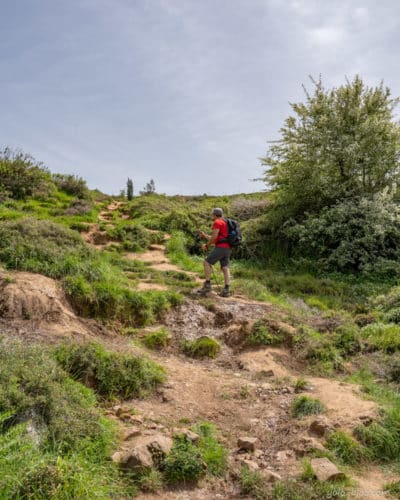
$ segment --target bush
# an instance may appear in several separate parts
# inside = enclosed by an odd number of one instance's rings
[[[393,352],[400,349],[400,325],[394,324],[373,323],[362,328],[361,333],[362,338],[365,339],[372,348],[381,350],[385,352]]]
[[[93,388],[99,394],[108,398],[116,396],[126,398],[143,396],[165,380],[165,373],[164,369],[150,360],[123,354],[107,351],[99,344],[90,343],[82,345],[65,344],[56,349],[56,358],[63,368],[75,379],[80,381]]]
[[[385,491],[391,495],[392,495],[397,498],[400,498],[400,481],[394,481],[396,482],[389,483],[384,486],[384,491]]]
[[[271,332],[265,323],[262,319],[256,321],[253,325],[250,333],[247,339],[247,345],[251,346],[279,345],[285,340],[282,334]]]
[[[326,270],[346,272],[372,272],[389,276],[400,271],[398,263],[400,256],[400,207],[397,203],[393,202],[388,194],[383,193],[372,199],[364,198],[345,200],[331,207],[323,209],[318,215],[310,215],[300,224],[294,224],[286,227],[285,232],[294,248],[294,256],[318,261],[318,265]]]
[[[109,236],[113,239],[122,241],[123,249],[134,252],[140,251],[146,248],[150,245],[153,236],[140,224],[128,221],[129,222],[124,221],[117,224],[116,227],[109,231]]]
[[[79,215],[86,215],[90,213],[93,207],[92,203],[90,201],[81,199],[77,199],[73,201],[72,201],[69,207],[64,211],[64,215],[70,216]]]
[[[335,454],[335,455],[342,463],[350,465],[356,465],[367,460],[368,458],[368,450],[343,431],[334,431],[329,434],[326,443],[326,447]]]
[[[302,395],[297,397],[292,404],[292,415],[297,418],[300,418],[309,415],[313,415],[322,413],[324,411],[324,407],[320,400],[312,398],[306,395]]]
[[[89,195],[89,191],[85,180],[77,175],[61,174],[53,174],[52,179],[58,188],[68,194],[80,198],[84,198]]]
[[[200,450],[193,445],[190,441],[178,436],[175,440],[171,452],[164,461],[163,468],[164,477],[167,483],[196,482],[205,474],[205,465],[201,456]]]
[[[155,493],[161,489],[163,485],[163,479],[162,474],[158,471],[153,469],[147,473],[141,476],[138,481],[138,486],[142,491],[151,493]]]
[[[207,336],[204,336],[192,341],[184,341],[182,346],[184,353],[191,357],[196,358],[201,358],[205,357],[214,358],[216,357],[220,350],[220,344],[216,340],[211,338]]]
[[[54,189],[49,172],[31,156],[19,151],[13,151],[6,147],[0,154],[0,192],[15,199],[24,199],[30,196],[37,195],[47,195]]]
[[[144,338],[143,337],[143,342],[145,346],[151,349],[162,349],[167,347],[171,339],[171,333],[164,327],[156,331],[146,334]]]

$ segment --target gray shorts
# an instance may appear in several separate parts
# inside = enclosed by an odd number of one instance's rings
[[[231,253],[231,248],[217,247],[215,247],[212,251],[206,258],[205,260],[211,265],[213,265],[219,261],[222,269],[224,267],[229,267],[229,260]]]

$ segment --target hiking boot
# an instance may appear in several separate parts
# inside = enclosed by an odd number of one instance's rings
[[[203,294],[203,295],[208,293],[212,291],[211,283],[206,281],[205,281],[202,288],[198,290],[197,291],[198,294]]]
[[[224,288],[219,294],[219,296],[224,297],[228,297],[230,296],[230,292],[229,288]]]

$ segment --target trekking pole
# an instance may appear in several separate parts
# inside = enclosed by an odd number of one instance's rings
[[[211,266],[213,276],[217,286],[218,292],[221,292],[221,287],[216,275],[215,270],[214,272],[214,268],[215,267]]]

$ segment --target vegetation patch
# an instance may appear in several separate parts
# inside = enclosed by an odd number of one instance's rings
[[[107,398],[118,397],[127,398],[144,396],[165,380],[165,372],[163,368],[153,362],[142,357],[137,357],[105,350],[100,344],[90,343],[81,345],[71,344],[65,344],[56,349],[56,359],[65,370],[74,378],[93,388],[99,394]]]
[[[201,422],[191,429],[201,437],[197,445],[200,452],[201,457],[207,468],[207,473],[216,476],[222,476],[226,469],[227,465],[228,452],[220,443],[217,438],[217,434],[215,426],[207,422]]]
[[[163,327],[159,329],[159,330],[145,334],[142,340],[143,344],[150,349],[160,350],[167,347],[171,339],[171,335],[167,328]]]
[[[249,335],[247,338],[247,345],[252,346],[279,345],[284,341],[284,337],[282,334],[273,332],[267,325],[264,320],[260,319],[255,322],[252,327]]]
[[[353,438],[344,432],[342,431],[334,431],[329,434],[326,442],[326,446],[343,464],[352,465],[356,465],[366,461],[369,455],[367,449],[361,445]]]
[[[292,404],[292,415],[297,418],[301,418],[305,416],[318,414],[323,413],[325,409],[321,401],[317,399],[312,398],[306,395],[296,397]]]
[[[114,431],[110,423],[102,417],[96,406],[96,400],[92,391],[69,378],[57,364],[48,350],[43,346],[31,347],[16,343],[2,343],[0,353],[0,498],[104,498],[120,494],[123,489],[127,495],[134,492],[119,478],[117,470],[108,458],[114,443]]]
[[[264,500],[268,498],[267,494],[268,492],[266,481],[264,477],[259,471],[253,470],[246,466],[242,466],[239,475],[239,481],[241,493],[245,495],[249,495],[253,498],[257,500]]]
[[[393,352],[400,349],[400,325],[395,324],[373,323],[362,328],[361,333],[362,338],[366,340],[370,347],[381,350],[385,352]]]
[[[221,347],[217,340],[214,339],[207,336],[204,336],[197,339],[190,341],[187,340],[183,342],[182,347],[184,353],[189,356],[195,358],[205,358],[203,357],[215,358],[219,352]]]
[[[163,474],[166,482],[171,484],[180,483],[190,483],[197,482],[205,473],[206,467],[201,455],[200,451],[197,447],[184,437],[175,438],[173,447],[170,453],[165,460],[163,466]]]

